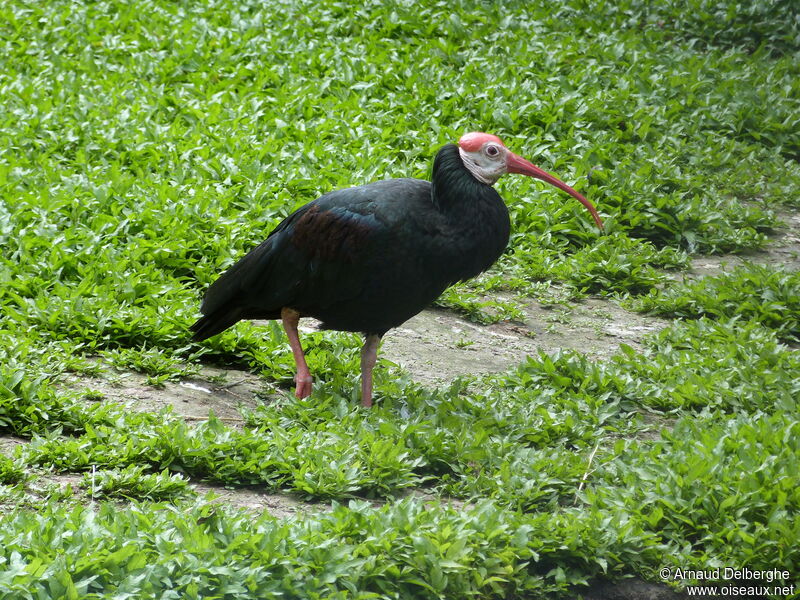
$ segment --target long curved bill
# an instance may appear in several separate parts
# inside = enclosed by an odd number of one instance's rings
[[[509,152],[507,158],[507,171],[510,173],[522,174],[536,178],[546,182],[568,193],[584,205],[589,211],[600,229],[603,229],[603,224],[594,205],[578,192],[554,176],[534,165],[525,159],[515,154]]]

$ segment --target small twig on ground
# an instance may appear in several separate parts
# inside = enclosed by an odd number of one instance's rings
[[[96,475],[96,467],[93,463],[91,473],[91,489],[90,496],[92,507],[95,503],[95,495],[96,485],[95,481]]]
[[[236,381],[232,382],[222,385],[215,386],[217,390],[228,390],[241,384],[246,382],[248,378],[241,378]]]
[[[217,420],[223,422],[237,423],[241,423],[245,422],[245,419],[241,418],[227,417],[229,418],[221,417],[216,417]],[[182,419],[188,421],[207,421],[209,417],[205,416],[181,416]]]
[[[584,486],[588,477],[591,472],[591,466],[594,458],[600,445],[600,442],[598,442],[590,454],[586,470],[582,476],[578,487],[575,494],[574,505],[577,505],[578,497]]]

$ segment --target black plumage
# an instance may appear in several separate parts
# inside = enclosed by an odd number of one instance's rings
[[[431,182],[415,179],[393,179],[330,192],[296,210],[273,230],[266,240],[237,262],[208,289],[201,307],[202,317],[191,327],[198,342],[219,333],[242,319],[283,319],[298,366],[298,397],[310,394],[311,381],[297,336],[297,319],[308,316],[321,320],[323,328],[364,333],[367,339],[362,360],[362,402],[371,404],[371,373],[379,338],[421,311],[453,283],[473,277],[489,268],[503,252],[509,240],[510,224],[507,208],[491,184],[480,181],[463,160],[464,143],[443,145],[434,159]]]

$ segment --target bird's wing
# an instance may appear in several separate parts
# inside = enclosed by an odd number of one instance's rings
[[[335,202],[336,198],[323,197],[311,204],[282,231],[275,234],[280,239],[281,253],[280,259],[273,264],[273,279],[291,287],[293,298],[281,300],[302,312],[304,308],[323,307],[349,299],[361,293],[368,270],[369,257],[376,241],[387,234],[385,228],[363,203],[349,202],[345,204]]]
[[[228,308],[239,308],[243,318],[259,316],[268,318],[287,305],[302,311],[305,307],[324,306],[356,296],[361,292],[366,272],[364,262],[372,245],[384,232],[380,221],[370,213],[368,203],[355,201],[345,202],[334,192],[303,206],[278,225],[268,238],[225,272],[208,290],[201,309],[207,315]]]

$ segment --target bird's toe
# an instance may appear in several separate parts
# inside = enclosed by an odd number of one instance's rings
[[[309,376],[301,376],[299,375],[295,377],[296,385],[296,397],[299,399],[305,398],[311,395],[312,389],[312,378]]]

